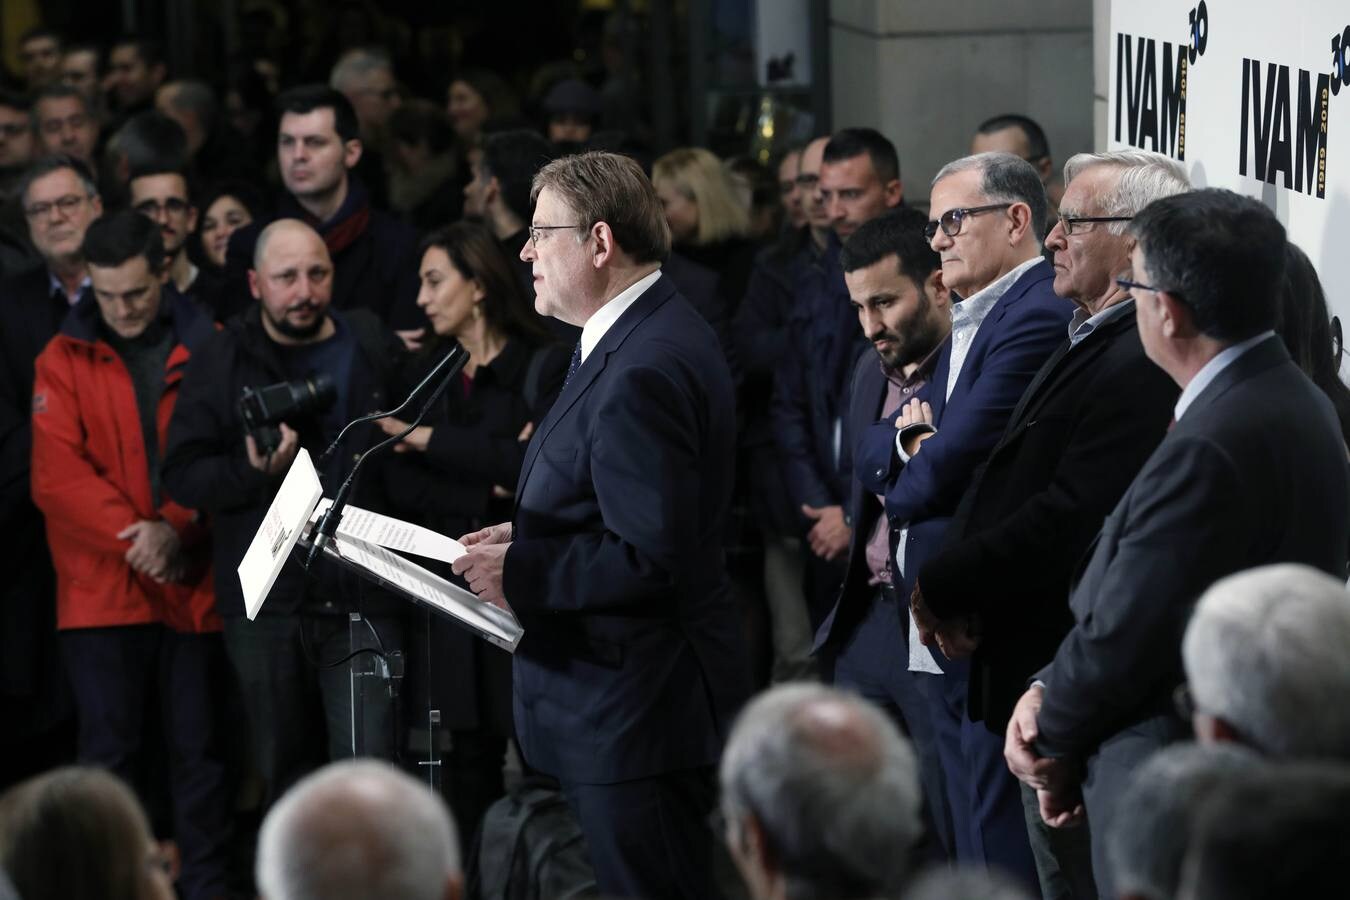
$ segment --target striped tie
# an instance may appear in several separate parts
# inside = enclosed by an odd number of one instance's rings
[[[564,381],[563,387],[564,391],[577,371],[581,363],[581,343],[579,340],[574,348]]]

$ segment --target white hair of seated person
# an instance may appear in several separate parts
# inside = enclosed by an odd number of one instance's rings
[[[423,785],[391,765],[370,759],[335,762],[297,782],[270,810],[260,832],[255,874],[261,897],[270,900],[459,900],[462,877],[454,822],[440,798]]]
[[[1182,655],[1195,710],[1194,723],[1200,741],[1236,740],[1274,758],[1304,759],[1319,758],[1350,760],[1350,596],[1343,582],[1306,565],[1282,564],[1257,568],[1229,576],[1213,584],[1199,600],[1183,640]]]
[[[910,851],[921,835],[921,799],[916,758],[907,740],[880,710],[854,695],[816,684],[792,683],[768,690],[750,703],[736,722],[721,761],[722,814],[726,817],[729,847],[753,897],[784,896],[796,899],[892,895],[910,873]]]
[[[1191,833],[1202,806],[1209,797],[1264,768],[1263,759],[1252,750],[1233,743],[1207,744],[1183,743],[1164,748],[1147,759],[1134,773],[1131,783],[1118,802],[1106,843],[1118,900],[1168,900],[1176,895]]]

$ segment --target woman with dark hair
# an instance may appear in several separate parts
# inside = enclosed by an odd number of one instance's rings
[[[97,768],[71,767],[57,769],[25,781],[0,796],[0,866],[8,875],[23,900],[173,900],[174,858],[153,840],[145,813],[131,790],[110,773]]]
[[[216,185],[204,194],[197,206],[201,212],[196,235],[200,248],[198,297],[215,319],[222,322],[244,307],[251,305],[248,297],[231,297],[224,289],[226,282],[224,271],[229,238],[234,231],[263,216],[265,211],[261,193],[252,184],[241,181],[227,181]]]
[[[425,311],[436,340],[430,341],[414,376],[419,377],[441,357],[448,339],[457,340],[470,354],[462,374],[421,424],[394,448],[399,454],[385,469],[389,499],[402,516],[453,537],[511,518],[514,492],[529,435],[554,402],[565,375],[571,349],[556,344],[528,304],[517,279],[490,231],[479,225],[460,222],[432,233],[424,240],[418,305]],[[510,656],[439,619],[431,619],[426,652],[415,654],[408,697],[432,699],[452,737],[445,783],[463,842],[467,845],[486,808],[503,793],[502,767],[511,725]],[[405,430],[405,422],[387,419],[379,424],[391,435]],[[430,672],[416,669],[422,657],[430,662]]]
[[[1330,316],[1324,292],[1315,267],[1305,253],[1290,241],[1286,246],[1284,288],[1279,307],[1279,320],[1276,329],[1283,339],[1292,359],[1327,396],[1336,411],[1344,438],[1350,445],[1350,390],[1341,379],[1339,372],[1343,346],[1339,319]]]
[[[446,110],[462,148],[467,151],[477,145],[488,122],[509,122],[519,117],[519,103],[514,93],[502,78],[491,71],[479,69],[466,69],[458,74],[448,85]]]

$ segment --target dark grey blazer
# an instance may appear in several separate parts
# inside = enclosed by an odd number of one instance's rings
[[[1218,578],[1252,567],[1281,562],[1305,563],[1344,579],[1350,538],[1350,466],[1335,413],[1325,397],[1291,361],[1282,341],[1274,334],[1242,355],[1205,388],[1154,452],[1103,525],[1069,600],[1075,625],[1039,677],[1046,685],[1036,746],[1044,756],[1090,756],[1105,739],[1139,722],[1168,713],[1172,690],[1184,680],[1179,645],[1197,597]]]

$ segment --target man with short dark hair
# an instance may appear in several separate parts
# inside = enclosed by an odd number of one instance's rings
[[[950,295],[942,280],[940,259],[924,237],[925,215],[906,206],[862,224],[843,246],[841,264],[855,314],[875,352],[863,352],[853,370],[843,439],[850,443],[875,421],[890,416],[912,397],[928,398],[939,349],[950,332]],[[898,594],[890,564],[890,527],[884,515],[883,498],[865,491],[857,478],[850,485],[848,513],[855,526],[838,598],[817,634],[814,647],[829,681],[867,697],[906,730],[918,755],[924,791],[930,855],[939,856],[955,853],[953,827],[930,718],[914,676],[897,662],[906,656]]]
[[[169,282],[179,294],[191,297],[199,272],[198,267],[191,262],[187,252],[187,238],[196,229],[197,211],[191,199],[186,175],[180,171],[146,171],[133,175],[130,184],[130,205],[132,209],[156,222],[161,230]]]
[[[892,418],[870,427],[856,446],[854,470],[867,492],[884,495],[891,537],[893,583],[899,587],[898,600],[908,605],[919,570],[943,545],[948,525],[973,474],[997,441],[1022,394],[1038,370],[1063,339],[1071,310],[1052,290],[1053,268],[1040,256],[1046,200],[1041,182],[1029,164],[1010,154],[991,153],[962,158],[944,166],[933,180],[926,233],[942,261],[942,282],[952,293],[952,332],[935,365],[929,399],[909,398]],[[1034,891],[1038,880],[1026,833],[1019,787],[1002,766],[1002,741],[981,726],[973,727],[965,712],[970,667],[965,660],[937,660],[923,643],[910,613],[902,609],[900,626],[908,632],[907,667],[920,682],[931,716],[953,818],[957,861],[1003,868]]]
[[[520,252],[535,270],[536,310],[583,329],[561,394],[534,432],[517,485],[515,519],[462,537],[468,552],[453,567],[483,600],[512,608],[526,630],[513,667],[517,738],[528,765],[558,778],[584,833],[601,892],[615,896],[712,897],[712,835],[705,823],[715,801],[714,770],[730,718],[745,696],[746,679],[738,610],[729,590],[722,545],[732,483],[735,430],[731,376],[713,331],[660,270],[671,240],[655,189],[635,161],[615,154],[592,152],[555,160],[535,176],[532,235]]]
[[[32,103],[26,96],[5,91],[0,93],[0,195],[7,199],[11,196],[19,178],[32,160],[34,153],[34,133],[31,115]]]
[[[18,43],[19,55],[27,88],[30,93],[34,93],[59,79],[62,50],[62,39],[60,34],[53,29],[42,26],[36,26],[29,29],[21,35]]]
[[[1181,389],[1172,427],[1107,519],[1069,597],[1075,625],[1012,713],[1007,735],[1007,761],[1014,774],[1038,791],[1042,815],[1051,825],[1071,822],[1084,810],[1092,828],[1094,877],[1103,896],[1113,896],[1113,881],[1101,838],[1113,827],[1117,799],[1137,765],[1154,750],[1181,736],[1170,693],[1183,679],[1180,646],[1196,596],[1217,579],[1238,570],[1274,562],[1301,562],[1343,579],[1350,540],[1350,467],[1335,414],[1325,397],[1292,362],[1274,330],[1284,268],[1286,231],[1263,204],[1227,191],[1208,189],[1157,200],[1133,218],[1132,274],[1119,282],[1134,296],[1139,333],[1145,352]]]
[[[494,133],[484,140],[482,152],[470,161],[472,178],[463,190],[465,215],[481,217],[510,259],[517,262],[516,271],[530,297],[534,292],[530,263],[520,259],[520,251],[529,237],[528,222],[533,206],[531,199],[531,184],[536,173],[556,156],[553,147],[536,132],[524,129]]]
[[[754,900],[806,897],[848,900],[898,896],[918,863],[912,853],[921,832],[918,766],[913,752],[894,724],[869,703],[849,693],[817,685],[795,684],[778,686],[754,699],[738,717],[720,764],[721,802],[728,848]]]
[[[98,44],[87,42],[66,45],[61,59],[60,76],[61,83],[77,90],[84,94],[94,108],[102,108],[102,92],[101,88],[102,76],[103,52]]]
[[[123,119],[152,106],[156,90],[167,79],[167,67],[160,42],[134,35],[121,37],[112,44],[109,54],[108,72],[104,80],[103,88],[108,95],[111,109]]]
[[[1004,114],[989,118],[979,125],[972,139],[970,153],[1004,152],[1019,156],[1030,163],[1038,172],[1046,190],[1050,220],[1055,217],[1065,186],[1054,163],[1046,135],[1039,124],[1027,116],[1018,114]]]
[[[897,154],[889,141],[873,129],[845,129],[831,137],[820,150],[819,182],[812,190],[819,195],[809,207],[810,225],[824,224],[828,241],[818,260],[799,269],[787,338],[788,351],[781,357],[775,380],[775,433],[784,456],[786,484],[800,516],[809,550],[807,590],[812,626],[817,626],[836,598],[851,533],[851,520],[844,507],[850,491],[851,455],[842,438],[843,418],[848,406],[848,387],[854,364],[865,345],[839,264],[840,243],[861,224],[900,204],[903,199]],[[804,159],[813,154],[813,146],[808,146]]]
[[[85,234],[81,252],[88,266],[93,291],[72,308],[60,331],[37,358],[33,398],[32,494],[43,513],[57,579],[57,629],[79,721],[78,758],[82,764],[103,766],[138,788],[143,802],[154,794],[148,768],[157,742],[165,743],[174,837],[183,855],[182,894],[203,900],[223,893],[229,829],[225,768],[216,737],[213,691],[223,661],[208,562],[208,536],[198,514],[174,501],[160,479],[160,452],[188,357],[211,332],[210,322],[192,303],[161,294],[164,255],[158,227],[133,212],[125,211],[95,220]]]
[[[41,261],[29,240],[18,187],[24,173],[32,160],[35,146],[31,116],[31,102],[27,96],[9,91],[0,91],[0,277],[19,272]]]
[[[40,92],[35,98],[32,110],[33,126],[44,154],[64,154],[76,158],[92,170],[96,168],[94,157],[99,131],[96,115],[85,95],[74,89],[61,84],[53,84]]]
[[[318,84],[293,88],[278,97],[277,161],[286,191],[275,218],[297,217],[321,234],[335,269],[330,298],[335,309],[369,308],[413,346],[425,332],[425,314],[415,305],[419,289],[416,234],[411,227],[372,206],[364,184],[351,174],[364,152],[358,124],[350,102],[339,92]],[[254,246],[267,221],[257,221],[232,233],[227,254],[227,290],[240,291],[253,258]]]
[[[353,755],[356,738],[368,755],[393,756],[393,702],[387,688],[370,689],[364,699],[364,718],[352,722],[352,688],[347,667],[313,666],[343,658],[352,650],[351,627],[391,654],[402,649],[402,626],[397,602],[381,591],[364,589],[353,577],[321,564],[309,579],[296,560],[287,561],[256,619],[247,621],[237,568],[301,445],[317,460],[347,422],[373,409],[388,408],[389,387],[402,356],[398,342],[368,309],[331,310],[334,269],[323,239],[308,225],[291,217],[272,222],[257,239],[257,260],[248,277],[256,305],[231,319],[192,357],[170,428],[163,468],[165,486],[174,496],[211,515],[217,608],[224,621],[226,649],[237,676],[269,804],[297,779],[326,760]],[[288,410],[271,447],[264,437],[247,430],[239,407],[241,392],[286,382],[304,384],[318,374],[327,375],[334,387],[331,397]],[[370,448],[379,431],[370,424],[352,429],[327,460],[316,462],[325,485],[339,484],[354,457]],[[379,473],[368,467],[352,498],[355,505],[380,510]],[[356,626],[349,624],[350,613],[362,614]]]

